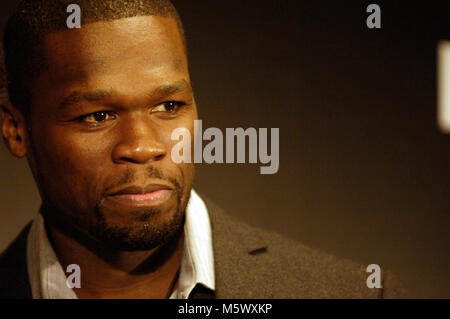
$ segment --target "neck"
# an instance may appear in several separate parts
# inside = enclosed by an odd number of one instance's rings
[[[71,264],[77,264],[81,270],[81,288],[73,288],[79,298],[165,298],[171,287],[174,279],[180,267],[184,242],[184,236],[183,231],[169,243],[151,250],[131,252],[126,251],[110,250],[104,247],[89,246],[74,239],[66,234],[57,227],[49,225],[48,230],[54,250],[64,270]]]

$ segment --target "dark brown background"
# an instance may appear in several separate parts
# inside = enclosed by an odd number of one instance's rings
[[[408,1],[377,1],[382,10],[382,30],[370,30],[365,25],[367,1],[324,1],[199,0],[175,2],[184,21],[188,40],[192,75],[200,114],[204,127],[280,127],[280,169],[277,175],[259,175],[259,165],[227,164],[198,166],[196,188],[238,217],[251,224],[279,232],[317,248],[367,264],[372,263],[394,270],[415,297],[450,297],[449,255],[450,197],[450,137],[439,132],[436,123],[436,44],[439,39],[450,39],[450,26],[443,1],[425,5]],[[2,144],[0,148],[0,251],[5,247],[39,208],[39,196],[25,161],[12,158]],[[2,23],[16,1],[2,1],[0,7]]]

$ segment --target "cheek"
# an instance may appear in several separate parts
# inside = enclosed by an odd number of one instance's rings
[[[77,200],[78,206],[83,206],[87,205],[91,197],[95,197],[99,191],[98,187],[102,174],[103,165],[108,147],[105,143],[96,143],[97,140],[104,140],[85,136],[86,137],[75,136],[61,130],[55,130],[49,134],[45,134],[46,138],[41,137],[40,141],[36,141],[36,148],[37,156],[36,161],[38,165],[39,174],[44,183],[45,192],[48,196],[61,202],[65,202]]]

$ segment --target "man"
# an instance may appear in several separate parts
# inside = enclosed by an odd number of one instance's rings
[[[170,134],[177,128],[186,128],[194,137],[194,121],[198,115],[190,80],[183,27],[176,10],[168,0],[145,0],[115,1],[85,0],[77,2],[82,11],[82,28],[68,29],[66,25],[66,9],[71,1],[29,0],[22,2],[7,24],[4,40],[5,60],[9,100],[2,105],[2,133],[8,149],[17,157],[26,157],[41,194],[42,207],[34,220],[0,257],[0,297],[31,298],[360,298],[396,297],[401,291],[390,274],[384,272],[380,288],[367,288],[365,267],[319,252],[275,234],[257,230],[232,219],[193,190],[194,166],[190,163],[175,163],[170,156],[174,143]],[[70,269],[79,270],[79,284],[69,285]]]

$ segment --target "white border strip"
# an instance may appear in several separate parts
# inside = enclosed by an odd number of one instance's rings
[[[438,106],[438,113],[437,111],[438,119],[438,125],[441,131],[445,133],[450,133],[450,41],[441,41],[438,43],[437,60],[437,77],[438,99],[437,98]]]

